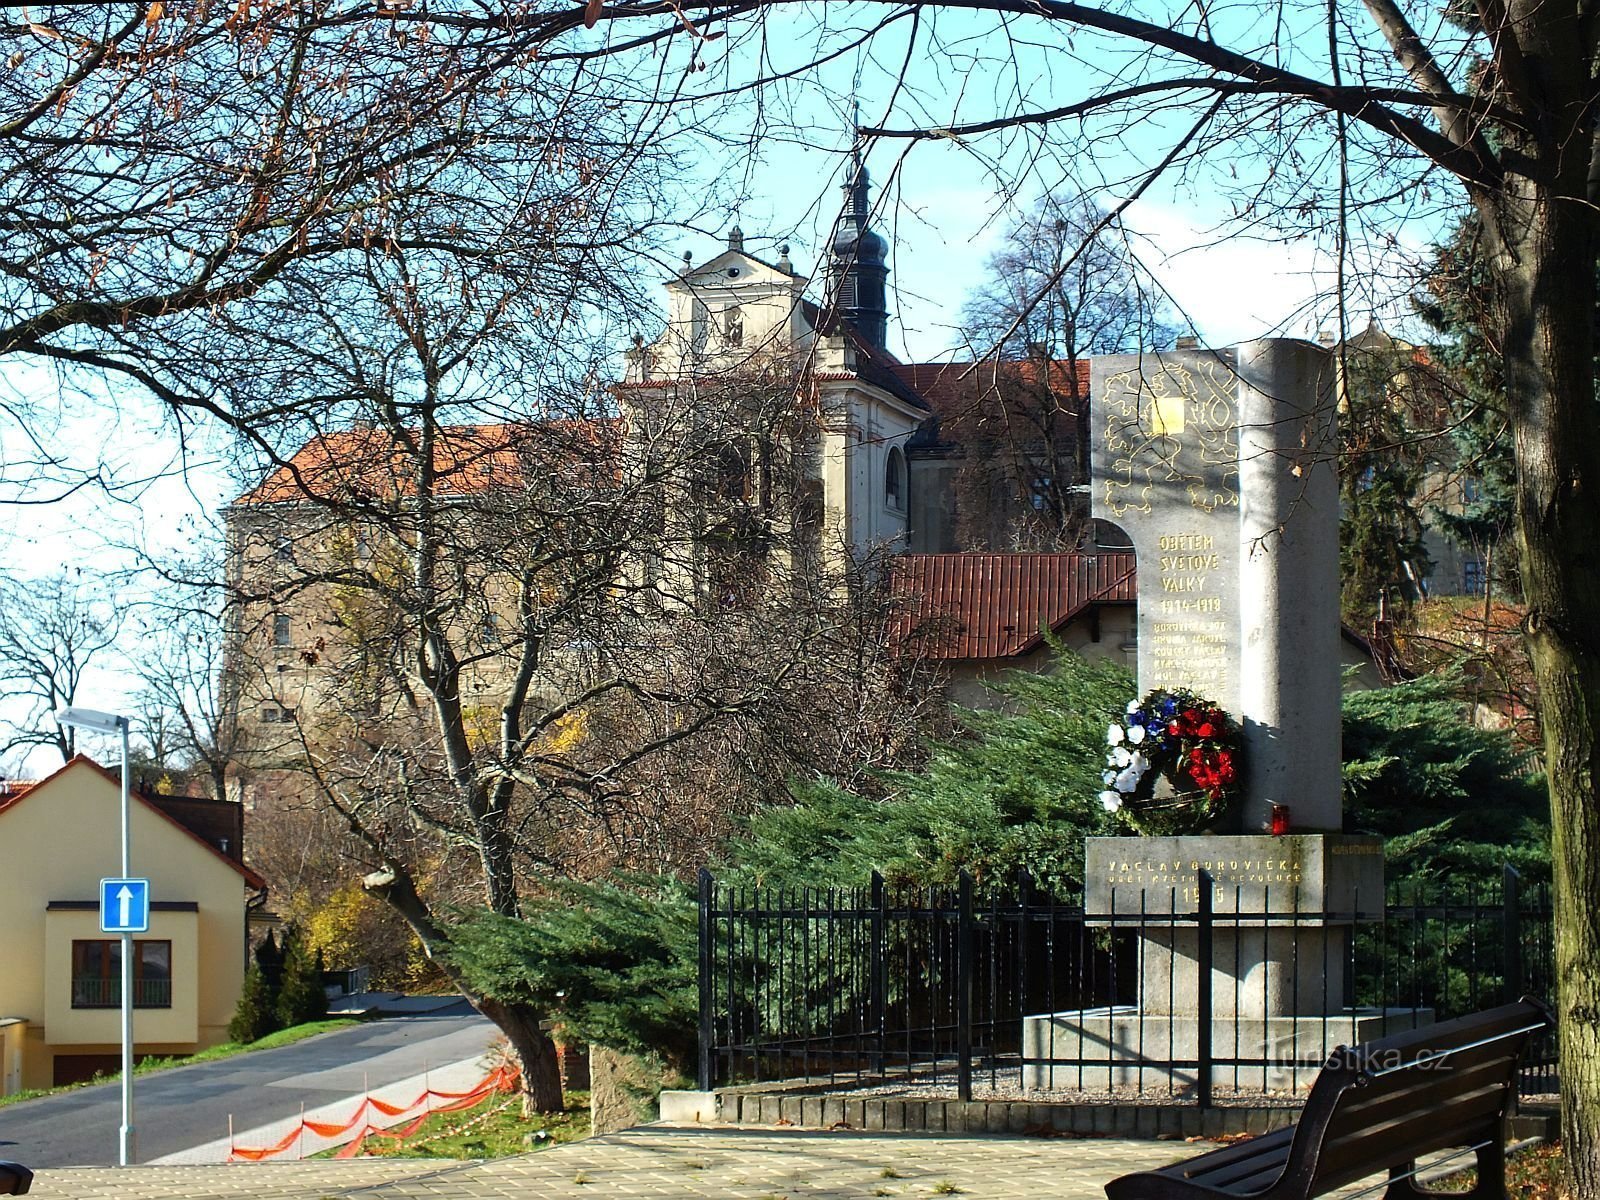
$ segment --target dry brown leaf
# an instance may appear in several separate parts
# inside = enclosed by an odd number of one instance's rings
[[[583,19],[585,27],[593,28],[599,20],[603,7],[603,0],[586,0]]]
[[[160,21],[164,12],[164,4],[163,0],[154,0],[147,12],[145,20],[147,25],[154,25]]]

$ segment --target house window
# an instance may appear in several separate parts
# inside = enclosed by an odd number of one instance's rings
[[[1463,593],[1469,595],[1481,595],[1485,593],[1487,581],[1484,561],[1480,559],[1468,559],[1463,562]]]
[[[904,508],[906,489],[906,466],[903,452],[896,446],[889,449],[886,465],[885,488],[885,501],[890,508],[898,511]]]
[[[278,562],[289,563],[294,562],[294,551],[293,540],[285,535],[280,535],[275,542],[275,557]]]
[[[1034,479],[1030,489],[1029,499],[1033,509],[1038,512],[1045,512],[1049,506],[1050,497],[1053,486],[1052,477],[1042,476]]]
[[[74,940],[72,944],[72,1008],[115,1008],[121,1005],[121,939],[111,940]],[[167,940],[135,940],[134,945],[132,1006],[136,1008],[170,1008],[172,1003],[171,942]]]
[[[1477,478],[1469,476],[1461,478],[1461,493],[1463,504],[1474,504],[1480,502],[1483,494],[1481,481]]]
[[[280,647],[287,647],[291,645],[291,619],[289,615],[280,613],[273,616],[273,645]]]

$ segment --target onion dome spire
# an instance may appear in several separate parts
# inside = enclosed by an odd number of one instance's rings
[[[887,333],[886,279],[889,272],[886,261],[887,242],[867,226],[871,209],[869,177],[858,150],[852,150],[850,177],[843,186],[846,201],[831,245],[830,279],[832,286],[834,312],[852,326],[860,337],[871,346],[881,348],[885,345]]]

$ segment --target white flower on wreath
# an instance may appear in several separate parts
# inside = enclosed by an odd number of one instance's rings
[[[1132,760],[1133,754],[1124,746],[1119,745],[1113,749],[1108,761],[1117,768],[1126,768]]]
[[[1114,723],[1108,726],[1106,738],[1107,744],[1114,747],[1122,744],[1125,739],[1125,732],[1123,727],[1119,724]]]
[[[1135,699],[1129,702],[1126,709],[1126,713],[1131,716],[1136,714],[1141,710],[1142,704],[1140,700]]]
[[[1127,739],[1129,743],[1136,745],[1140,744],[1145,740],[1147,733],[1145,727],[1138,725],[1131,725],[1127,731]]]
[[[1100,793],[1099,798],[1106,812],[1114,812],[1122,807],[1122,797],[1115,791],[1106,790]]]
[[[1131,793],[1136,790],[1145,773],[1149,770],[1150,762],[1141,754],[1129,755],[1129,761],[1125,768],[1116,778],[1113,785],[1118,792]]]
[[[1107,770],[1102,773],[1102,782],[1107,785],[1112,785],[1118,773],[1114,770]]]

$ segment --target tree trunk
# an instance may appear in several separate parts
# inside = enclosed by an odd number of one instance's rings
[[[498,1026],[506,1035],[521,1072],[524,1116],[536,1113],[559,1113],[565,1110],[556,1046],[552,1039],[540,1029],[540,1015],[524,1006],[503,1003],[485,998],[473,999],[475,1007]]]
[[[1574,1197],[1600,1199],[1600,802],[1600,635],[1594,622],[1600,611],[1600,436],[1597,432],[1593,327],[1597,243],[1594,213],[1558,175],[1545,181],[1513,180],[1500,193],[1491,231],[1494,270],[1503,311],[1506,382],[1516,439],[1518,527],[1527,613],[1525,626],[1539,694],[1551,813],[1563,1144]]]
[[[478,995],[468,987],[446,956],[436,953],[447,940],[417,891],[408,872],[399,864],[389,864],[386,869],[367,875],[362,882],[365,891],[395,908],[417,935],[429,959],[441,968],[461,993],[481,1014],[495,1023],[508,1040],[521,1075],[524,1114],[564,1112],[564,1099],[556,1050],[553,1040],[540,1029],[542,1014],[528,1006],[504,1003]]]

